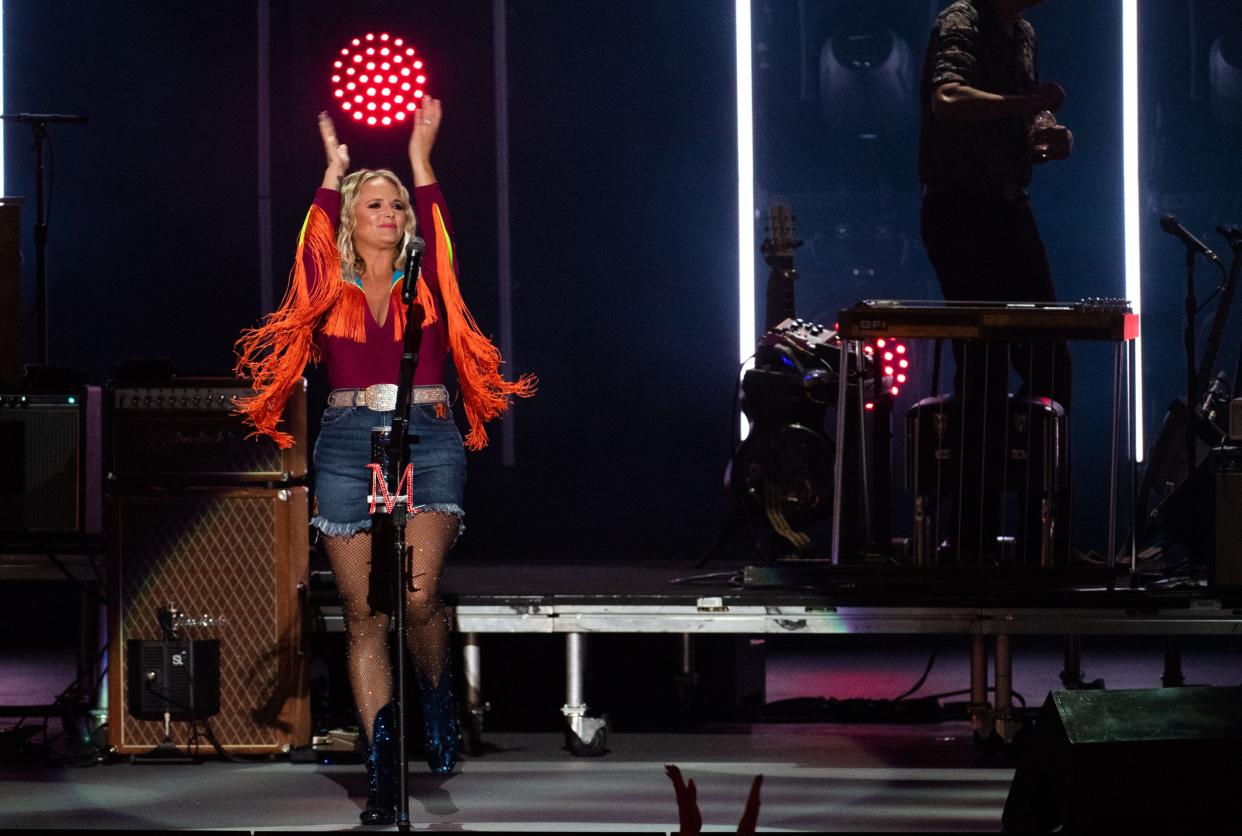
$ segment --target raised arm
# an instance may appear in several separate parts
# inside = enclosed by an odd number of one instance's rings
[[[442,112],[440,100],[425,96],[421,105],[415,112],[414,124],[408,145],[408,150],[413,176],[413,183],[416,188],[433,184],[437,179],[430,162],[430,156],[439,129]]]
[[[321,112],[318,117],[318,124],[325,151],[326,167],[321,188],[333,190],[339,190],[341,181],[348,171],[350,160],[347,145],[338,142],[334,124],[327,112]]]

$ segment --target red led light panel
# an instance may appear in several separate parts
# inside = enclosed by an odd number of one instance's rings
[[[343,114],[359,124],[379,128],[408,124],[423,97],[427,78],[425,65],[414,48],[404,39],[385,32],[370,32],[352,39],[334,55],[330,74],[332,99]]]

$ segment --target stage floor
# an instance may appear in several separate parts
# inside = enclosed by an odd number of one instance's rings
[[[839,723],[704,724],[681,733],[612,732],[605,757],[577,758],[564,751],[561,733],[487,731],[483,755],[463,759],[458,772],[446,779],[434,778],[412,760],[412,820],[415,829],[546,831],[676,831],[676,804],[663,765],[675,762],[697,785],[706,830],[733,832],[754,774],[765,775],[758,827],[775,831],[997,831],[1014,770],[1002,755],[979,753],[966,721],[919,724]],[[361,766],[260,762],[236,764],[213,761],[191,766],[141,766],[124,763],[76,768],[0,763],[0,828],[315,830],[354,829],[366,793]],[[925,667],[935,637],[855,636],[769,637],[766,670],[768,704],[808,697],[890,699],[913,684]],[[1088,638],[1084,643],[1084,671],[1088,677],[1103,677],[1109,689],[1159,687],[1164,643],[1156,637]],[[74,676],[72,652],[0,654],[0,702],[46,702]],[[1188,684],[1237,685],[1242,679],[1242,648],[1234,637],[1198,636],[1185,638],[1184,667]],[[1059,685],[1062,643],[1054,638],[1025,637],[1015,642],[1015,687],[1034,706]],[[918,695],[949,694],[968,684],[967,636],[941,637],[939,658]],[[523,695],[510,691],[495,698],[515,701]]]
[[[664,764],[675,763],[696,783],[705,830],[735,831],[754,774],[764,774],[758,827],[763,830],[872,831],[997,831],[1012,769],[977,765],[968,726],[962,722],[929,726],[866,727],[774,726],[709,734],[618,734],[610,737],[610,753],[602,758],[577,759],[560,749],[559,735],[516,733],[490,735],[491,752],[463,761],[454,776],[433,778],[420,763],[412,763],[410,819],[415,830],[610,831],[677,831],[677,809]],[[365,776],[358,765],[239,764],[212,762],[185,766],[110,765],[90,768],[43,770],[32,767],[0,766],[0,828],[320,830],[353,829],[365,800]]]

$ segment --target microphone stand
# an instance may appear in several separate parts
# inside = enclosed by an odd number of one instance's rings
[[[48,128],[49,123],[85,123],[88,117],[77,115],[55,114],[17,113],[0,115],[0,120],[29,124],[32,129],[36,159],[36,214],[34,228],[35,258],[35,304],[37,315],[37,358],[39,366],[47,366],[49,362],[47,326],[47,292],[46,247],[48,232],[45,202],[46,167],[44,161],[44,146],[51,143]]]
[[[1185,303],[1186,321],[1184,332],[1184,345],[1186,357],[1187,387],[1187,424],[1185,434],[1185,444],[1187,459],[1187,480],[1193,478],[1196,467],[1195,461],[1198,395],[1198,376],[1196,360],[1195,335],[1195,318],[1197,310],[1197,301],[1194,286],[1194,273],[1195,251],[1187,245],[1185,257],[1187,279]],[[1197,557],[1197,549],[1191,545],[1192,558]]]
[[[410,569],[405,558],[405,530],[412,490],[412,478],[404,479],[409,462],[409,444],[418,443],[419,438],[408,433],[411,383],[418,364],[425,308],[414,302],[417,276],[424,244],[416,237],[407,250],[401,301],[407,311],[395,407],[391,427],[373,427],[371,438],[372,461],[379,466],[389,494],[396,498],[390,512],[388,504],[377,503],[372,518],[372,564],[370,580],[372,595],[379,589],[382,600],[391,601],[398,647],[394,693],[396,728],[398,792],[396,823],[401,830],[409,830],[409,789],[406,712],[406,629],[405,592],[411,586]],[[397,496],[403,484],[407,487],[405,497]],[[384,592],[395,590],[395,594],[385,597]]]

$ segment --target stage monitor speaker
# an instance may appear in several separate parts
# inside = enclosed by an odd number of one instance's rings
[[[29,391],[7,386],[0,395],[0,539],[22,541],[101,533],[102,525],[100,434],[101,418],[100,387],[88,386],[53,393]]]
[[[1223,823],[1232,821],[1235,830],[1240,815],[1238,787],[1242,785],[1242,687],[1189,687],[1114,691],[1090,690],[1051,693],[1043,706],[1013,780],[1001,823],[1008,832],[1046,832],[1060,828],[1065,832],[1217,832]]]
[[[310,718],[303,638],[308,569],[308,496],[306,487],[279,488],[231,487],[121,493],[109,498],[109,737],[111,746],[122,755],[148,752],[163,740],[163,722],[131,717],[125,685],[138,659],[130,658],[130,640],[162,640],[161,611],[174,610],[177,638],[219,641],[220,711],[209,722],[216,738],[228,753],[271,754],[310,742]],[[174,731],[174,743],[185,750],[187,737]]]

